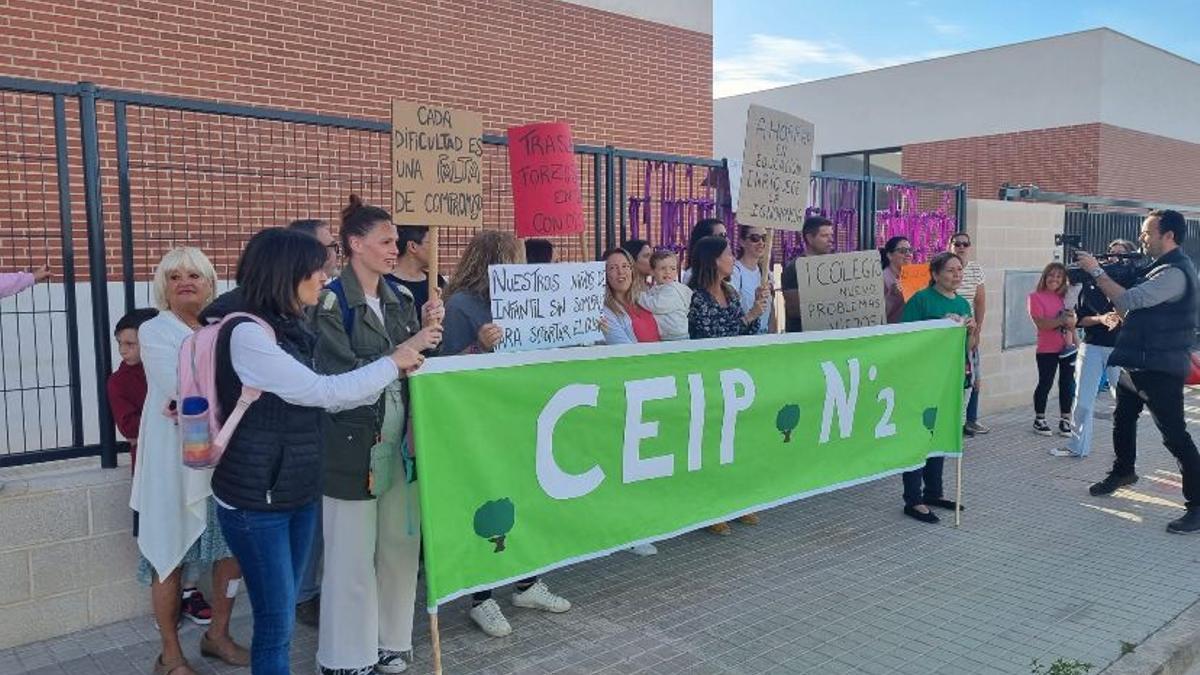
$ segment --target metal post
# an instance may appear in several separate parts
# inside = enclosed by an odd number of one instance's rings
[[[957,230],[963,232],[967,232],[967,184],[964,182],[957,185],[956,192],[956,210],[957,208],[956,220]]]
[[[56,154],[57,181],[59,204],[61,251],[63,271],[62,278],[64,295],[69,385],[69,397],[72,443],[73,447],[81,447],[84,443],[78,325],[74,251],[71,216],[71,203],[67,127],[65,109],[65,97],[58,93],[53,100]]]
[[[622,156],[619,159],[618,169],[619,181],[619,199],[618,203],[619,215],[619,238],[621,242],[626,241],[628,236],[627,231],[627,219],[628,207],[626,181],[626,158]],[[648,231],[645,238],[649,239]]]
[[[128,313],[136,309],[131,201],[131,191],[129,173],[128,141],[126,107],[125,102],[115,102],[114,107],[114,121],[116,128],[116,141],[119,199],[121,234],[121,253],[125,312]]]
[[[594,258],[599,260],[604,249],[602,233],[602,220],[601,213],[602,209],[601,174],[601,154],[593,154],[593,165],[592,183],[593,191],[593,201],[594,253]]]
[[[100,163],[96,109],[96,88],[93,83],[80,83],[80,116],[89,266],[95,358],[96,390],[102,468],[115,468],[117,464],[115,431],[107,397],[106,382],[111,370],[111,346],[109,336],[109,321],[105,247],[102,209]]]
[[[605,215],[606,247],[611,248],[616,247],[615,234],[615,169],[615,151],[613,146],[606,146],[605,151],[605,201],[606,211]]]

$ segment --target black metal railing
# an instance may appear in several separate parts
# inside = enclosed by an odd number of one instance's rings
[[[104,385],[113,365],[112,319],[134,308],[151,304],[149,277],[162,254],[177,244],[197,246],[210,255],[223,282],[231,279],[241,246],[256,230],[305,216],[337,221],[336,214],[352,191],[374,203],[390,207],[390,123],[103,88],[89,83],[66,84],[0,77],[0,187],[9,193],[0,200],[0,270],[25,268],[42,262],[17,256],[19,251],[44,253],[53,260],[54,282],[0,303],[0,384],[7,443],[0,451],[0,467],[81,456],[100,456],[102,466],[113,467],[124,444],[117,440]],[[602,250],[636,234],[656,245],[677,245],[696,218],[714,215],[731,221],[724,161],[580,144],[576,145],[589,237],[556,241],[562,260],[595,259]],[[513,229],[505,136],[484,135],[485,227]],[[873,248],[878,231],[876,193],[883,183],[865,178],[814,173],[814,186],[833,179],[862,183],[853,245]],[[443,260],[451,266],[472,233],[464,228],[439,229]],[[954,216],[961,225],[965,207],[965,185],[929,185],[930,189],[954,191]],[[82,189],[72,190],[72,173],[81,177]],[[74,230],[83,221],[83,237]]]

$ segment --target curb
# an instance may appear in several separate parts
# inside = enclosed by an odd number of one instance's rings
[[[1137,646],[1136,650],[1119,658],[1102,671],[1100,675],[1184,675],[1193,666],[1200,662],[1200,600],[1185,610]]]

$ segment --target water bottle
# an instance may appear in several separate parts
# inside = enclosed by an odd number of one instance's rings
[[[193,468],[212,468],[214,459],[209,426],[209,403],[204,397],[194,396],[183,398],[179,416],[179,427],[182,443],[183,465]]]

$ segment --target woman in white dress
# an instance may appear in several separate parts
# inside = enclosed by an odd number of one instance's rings
[[[201,654],[235,666],[248,666],[249,652],[230,638],[229,621],[241,573],[218,527],[210,487],[211,470],[189,469],[182,464],[178,427],[166,411],[178,395],[177,362],[182,343],[199,325],[199,313],[214,299],[215,271],[207,257],[197,248],[179,247],[166,253],[155,271],[152,290],[160,315],[139,327],[139,338],[148,387],[138,437],[139,456],[134,475],[130,505],[139,515],[138,545],[141,555],[138,578],[151,587],[153,607],[163,647],[153,666],[154,675],[195,675],[182,653],[177,628],[180,606],[181,566],[211,563],[213,576],[212,620],[200,643]]]

